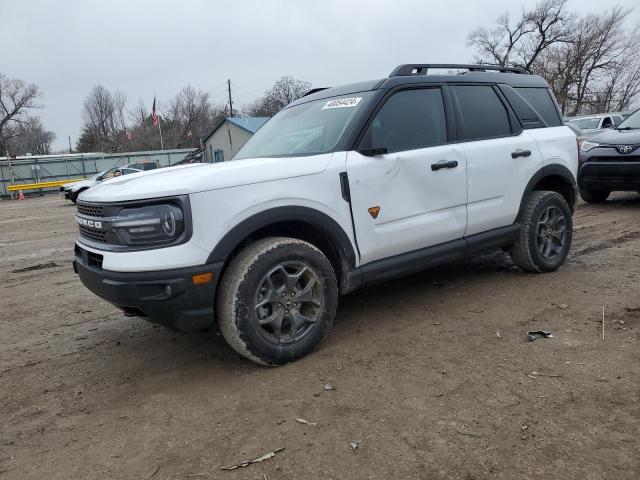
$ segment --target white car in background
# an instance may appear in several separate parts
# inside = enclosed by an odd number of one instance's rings
[[[122,167],[116,167],[99,173],[93,176],[88,179],[69,183],[62,186],[60,190],[64,192],[65,199],[70,200],[75,203],[79,194],[105,180],[119,176],[143,171],[143,170],[126,166]]]
[[[604,129],[613,128],[619,124],[624,120],[624,115],[617,113],[612,113],[610,114],[592,115],[566,118],[565,123],[570,126],[575,126],[582,130],[583,134],[586,136],[596,133],[600,130]]]

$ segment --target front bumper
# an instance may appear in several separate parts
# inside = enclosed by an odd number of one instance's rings
[[[578,177],[578,183],[580,188],[588,190],[613,191],[635,191],[640,190],[640,161],[585,161],[579,166]]]
[[[90,252],[76,245],[73,267],[83,284],[91,291],[124,311],[126,315],[143,317],[150,321],[186,332],[195,332],[209,330],[214,325],[214,302],[216,287],[223,267],[222,263],[170,270],[145,272],[115,272],[102,269],[101,262],[101,255]],[[195,274],[212,273],[212,282],[194,286],[192,278]]]

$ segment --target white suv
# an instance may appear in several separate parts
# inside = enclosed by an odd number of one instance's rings
[[[524,271],[547,272],[557,269],[567,257],[572,238],[572,214],[576,196],[577,145],[574,133],[565,125],[545,80],[511,68],[465,65],[400,65],[388,78],[334,88],[315,90],[286,107],[259,130],[229,163],[193,164],[122,177],[105,182],[79,195],[76,220],[79,225],[74,266],[84,285],[128,314],[187,331],[202,331],[217,325],[230,345],[241,354],[261,364],[281,364],[300,358],[316,348],[330,331],[340,295],[367,285],[489,250],[504,248]],[[465,69],[465,74],[432,75],[429,69]]]

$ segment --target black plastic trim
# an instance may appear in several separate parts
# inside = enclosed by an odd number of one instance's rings
[[[572,214],[574,210],[577,197],[577,188],[578,190],[576,179],[568,168],[559,164],[551,164],[545,166],[540,169],[531,177],[524,190],[517,216],[516,218],[520,218],[525,206],[526,198],[533,189],[535,185],[546,177],[557,176],[563,179],[570,188],[571,196],[569,204]]]
[[[587,161],[581,164],[578,175],[578,183],[580,187],[587,190],[610,191],[634,191],[640,189],[640,162],[628,161],[624,161],[622,156],[620,156],[620,161],[609,161],[605,162],[591,161]]]
[[[519,224],[513,224],[448,242],[375,261],[364,265],[349,274],[350,279],[349,283],[350,291],[365,286],[417,272],[471,256],[482,252],[507,246],[514,243],[517,239],[521,228]]]
[[[348,236],[336,221],[327,215],[312,208],[300,206],[284,206],[269,209],[254,215],[244,220],[231,229],[218,243],[209,256],[206,263],[210,264],[225,261],[237,246],[254,233],[263,228],[277,223],[294,221],[306,223],[321,230],[332,240],[346,260],[349,268],[354,268],[356,260],[355,252]]]
[[[124,311],[126,315],[143,317],[153,322],[160,323],[183,331],[192,332],[207,330],[214,325],[214,302],[216,287],[223,265],[222,263],[169,270],[144,272],[116,272],[103,269],[88,262],[88,251],[78,247],[73,266],[83,284],[96,295],[113,304]],[[213,276],[213,282],[200,285],[192,285],[192,275],[211,272]]]
[[[350,203],[351,200],[349,183],[348,179],[348,175],[347,172],[341,172],[339,175],[340,180],[342,197],[346,202]]]

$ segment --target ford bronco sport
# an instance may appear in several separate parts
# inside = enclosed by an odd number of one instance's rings
[[[574,133],[564,126],[555,100],[543,78],[518,70],[489,65],[399,65],[388,78],[310,92],[274,116],[249,140],[232,161],[215,164],[194,164],[126,176],[104,182],[79,196],[76,219],[79,228],[73,265],[84,285],[131,316],[139,316],[186,332],[210,329],[217,322],[225,339],[236,351],[255,362],[274,365],[292,361],[317,348],[332,327],[340,293],[492,249],[505,248],[519,267],[528,272],[550,272],[564,263],[572,241],[572,213],[576,197],[577,146]],[[464,73],[432,74],[437,69],[457,69]]]

